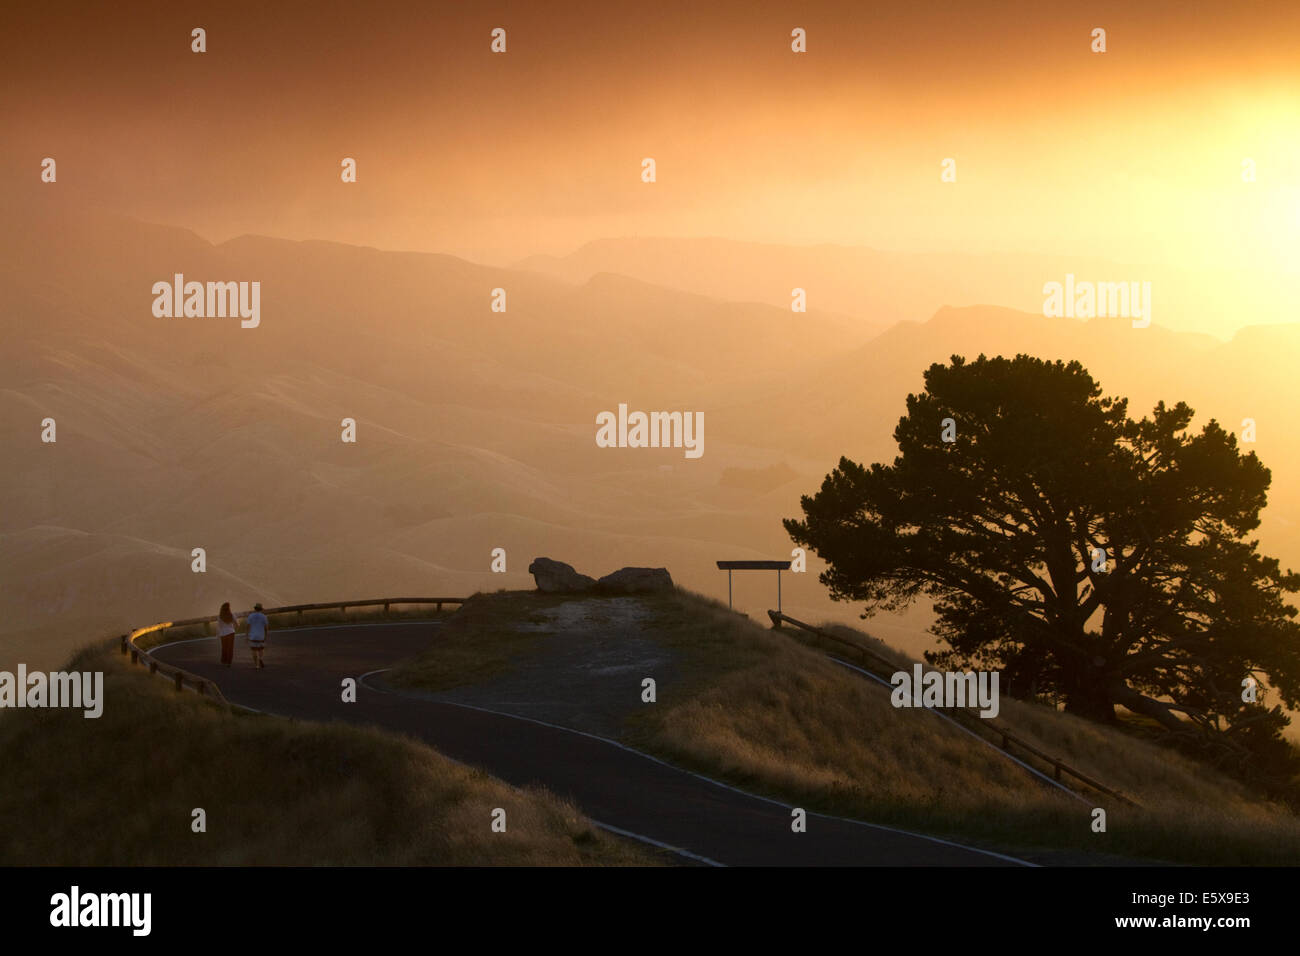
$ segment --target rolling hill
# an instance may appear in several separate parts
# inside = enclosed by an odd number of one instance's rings
[[[1227,343],[1154,325],[1137,331],[1122,321],[1051,319],[986,304],[919,314],[876,335],[848,310],[799,314],[735,290],[742,303],[656,285],[642,277],[596,274],[576,282],[442,256],[253,237],[213,245],[190,233],[75,209],[14,204],[17,225],[0,240],[0,309],[6,317],[0,372],[0,438],[7,464],[0,476],[0,563],[8,581],[0,596],[0,663],[55,664],[84,639],[167,617],[212,613],[221,600],[289,602],[412,591],[456,594],[529,585],[527,561],[548,553],[600,574],[626,564],[666,566],[684,586],[721,597],[727,586],[715,560],[788,556],[791,546],[780,524],[841,456],[888,460],[893,427],[928,363],[981,352],[1081,359],[1109,392],[1130,395],[1139,413],[1159,399],[1187,399],[1203,417],[1258,420],[1258,452],[1275,472],[1262,538],[1283,561],[1298,564],[1296,444],[1284,415],[1296,326],[1251,328]],[[689,461],[680,449],[601,449],[594,442],[594,415],[624,402],[636,408],[705,412],[705,455]],[[192,279],[261,282],[261,325],[242,330],[236,318],[154,318],[151,286],[179,272]],[[857,609],[827,602],[812,561],[807,575],[785,576],[785,609],[805,618],[853,620]],[[915,654],[930,644],[924,610],[872,623],[876,633]],[[735,578],[736,606],[760,613],[775,602],[774,583],[765,574]],[[507,573],[490,573],[491,551],[506,548]],[[46,416],[57,420],[57,444],[39,441]],[[206,549],[207,574],[191,572],[192,550]],[[357,421],[357,443],[339,440],[345,417]],[[489,310],[494,288],[507,290],[507,312]]]

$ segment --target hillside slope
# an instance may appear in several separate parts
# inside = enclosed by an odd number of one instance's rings
[[[7,710],[0,715],[0,758],[7,769],[0,793],[0,864],[81,866],[162,865],[644,865],[660,861],[660,856],[597,830],[570,805],[540,791],[522,791],[453,762],[416,741],[366,729],[243,715],[192,694],[176,694],[167,682],[127,665],[113,646],[101,644],[80,652],[64,669],[104,671],[104,709],[100,719],[85,719],[79,710]],[[507,808],[507,832],[491,832],[492,810]],[[190,829],[195,807],[206,812],[206,833]]]
[[[578,598],[519,592],[478,595],[451,617],[427,651],[386,677],[394,686],[608,736],[737,786],[814,809],[946,836],[1044,862],[1096,862],[1125,857],[1222,864],[1288,863],[1300,857],[1300,819],[1251,795],[1231,780],[1165,749],[1042,707],[1007,700],[1003,720],[1013,729],[1024,723],[1041,747],[1141,802],[1141,810],[1099,796],[1082,803],[1047,787],[1001,754],[924,710],[894,709],[887,692],[785,634],[776,633],[699,596],[679,591],[667,596]],[[1091,831],[1093,805],[1108,809],[1108,832]],[[644,677],[655,678],[657,700],[649,705],[640,697]]]

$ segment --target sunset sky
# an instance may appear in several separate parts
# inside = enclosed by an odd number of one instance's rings
[[[8,187],[36,193],[41,157],[57,158],[60,197],[187,228],[217,242],[246,232],[454,254],[499,265],[536,253],[565,254],[589,240],[611,236],[710,236],[793,244],[835,243],[914,252],[1047,252],[1197,268],[1255,268],[1268,275],[1300,275],[1300,4],[1095,3],[1082,5],[909,3],[890,13],[861,4],[653,3],[639,4],[134,4],[130,8],[45,4],[6,9],[0,35],[6,82],[0,90],[5,129],[0,168]],[[339,162],[346,155],[358,160],[358,184],[341,184]],[[648,155],[658,163],[658,183],[642,184],[639,162]],[[508,30],[507,54],[489,52],[490,30]],[[190,29],[207,29],[208,53],[190,52]],[[790,30],[807,29],[808,53],[790,52]],[[957,160],[957,183],[940,183],[940,160]],[[1213,333],[1227,336],[1250,316],[1225,316]],[[1092,28],[1106,28],[1108,52],[1090,52]],[[1256,161],[1258,182],[1242,183],[1242,159]]]

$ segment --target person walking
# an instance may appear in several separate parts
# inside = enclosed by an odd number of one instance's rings
[[[217,622],[217,634],[220,640],[221,656],[221,663],[228,668],[232,665],[236,624],[235,618],[231,610],[229,602],[221,604]]]
[[[263,612],[261,603],[255,603],[253,612],[247,617],[247,629],[249,645],[256,668],[264,668],[263,654],[269,625],[268,619]]]

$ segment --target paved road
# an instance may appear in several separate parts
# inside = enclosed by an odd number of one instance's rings
[[[572,800],[591,820],[724,865],[928,865],[951,866],[1016,865],[1021,861],[885,827],[809,813],[806,833],[791,831],[791,807],[749,795],[596,737],[523,719],[415,696],[392,693],[361,681],[356,703],[341,702],[341,680],[381,670],[421,652],[437,635],[437,622],[399,622],[379,625],[350,625],[272,631],[263,671],[253,669],[242,637],[237,639],[235,667],[221,667],[216,637],[165,645],[155,652],[158,658],[214,680],[230,701],[272,714],[373,725],[422,738],[440,752],[518,786],[537,784]]]

